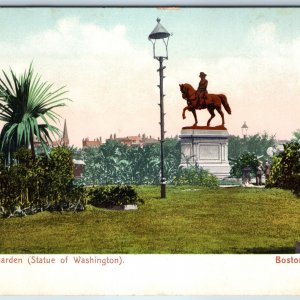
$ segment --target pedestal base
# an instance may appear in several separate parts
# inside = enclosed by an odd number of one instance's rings
[[[229,135],[227,130],[219,130],[183,128],[180,135],[181,143],[181,154],[182,152],[181,166],[187,167],[197,165],[208,171],[220,179],[230,176],[230,167],[228,159],[228,141]]]

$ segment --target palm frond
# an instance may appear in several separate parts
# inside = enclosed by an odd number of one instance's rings
[[[9,75],[3,71],[4,78],[0,78],[0,120],[5,122],[0,135],[0,146],[2,150],[7,149],[8,153],[15,151],[17,147],[31,145],[35,136],[45,149],[46,143],[52,140],[50,135],[60,135],[60,130],[50,124],[48,120],[57,123],[61,116],[53,110],[66,105],[65,101],[70,101],[64,96],[67,92],[64,87],[59,88],[52,91],[53,85],[46,82],[42,82],[41,77],[37,74],[34,75],[32,62],[28,69],[18,78],[11,68]],[[44,122],[44,124],[39,124],[39,120]]]
[[[14,91],[14,89],[6,73],[3,71],[4,77],[5,75],[6,80],[9,85],[11,90]],[[5,84],[3,85],[6,86],[6,89],[9,90]],[[2,80],[0,81],[3,83],[4,83]]]

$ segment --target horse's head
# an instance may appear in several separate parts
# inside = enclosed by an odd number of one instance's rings
[[[186,84],[179,84],[181,93],[182,93],[182,98],[186,100],[188,99],[188,91],[185,85]]]

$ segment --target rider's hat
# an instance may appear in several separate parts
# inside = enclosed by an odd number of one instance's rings
[[[208,75],[203,72],[200,72],[200,76],[206,76]]]

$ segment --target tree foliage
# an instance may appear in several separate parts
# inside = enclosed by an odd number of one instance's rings
[[[83,187],[74,185],[73,174],[73,168],[71,151],[65,147],[53,148],[48,157],[46,154],[39,155],[34,161],[30,150],[26,148],[19,148],[13,156],[14,163],[10,167],[5,166],[3,157],[1,160],[0,187],[0,215],[5,216],[11,216],[17,214],[23,215],[45,210],[69,210],[67,209],[79,210],[84,208],[85,201]]]
[[[228,147],[228,155],[230,160],[236,160],[245,152],[253,153],[254,154],[262,159],[269,159],[266,152],[269,147],[273,147],[276,143],[275,136],[270,136],[266,133],[262,134],[257,134],[250,136],[246,136],[245,138],[241,138],[237,136],[231,136],[229,140]]]
[[[291,142],[284,145],[284,150],[273,156],[272,168],[270,173],[269,182],[268,182],[270,187],[277,187],[286,189],[290,189],[294,191],[299,194],[300,192],[300,146],[299,142]]]
[[[175,175],[173,179],[173,183],[176,185],[191,185],[200,186],[213,187],[217,187],[218,185],[218,178],[211,174],[206,170],[196,165],[197,166],[191,166],[187,168],[179,168]]]
[[[144,147],[129,147],[112,140],[96,148],[89,148],[83,149],[82,154],[85,164],[84,183],[88,185],[119,184],[134,184],[138,185],[145,184],[160,184],[160,145],[156,144],[144,145]],[[181,154],[181,150],[180,141],[176,138],[168,138],[164,143],[164,168],[166,180],[170,184],[186,184],[208,186],[216,186],[217,179],[202,169],[191,165],[190,168],[180,168]]]
[[[160,180],[160,144],[148,144],[143,147],[129,147],[113,140],[108,140],[105,144],[94,148],[90,147],[82,150],[82,157],[86,163],[84,178],[85,184],[91,185],[104,184],[159,184]],[[171,180],[176,172],[180,163],[180,141],[177,139],[166,139],[164,146],[165,159],[164,161],[165,173],[167,180]]]
[[[259,161],[256,155],[256,154],[248,152],[243,152],[237,159],[233,160],[230,161],[231,166],[231,170],[230,172],[231,176],[239,178],[243,176],[243,170],[247,167],[249,167],[251,171],[252,175],[256,174],[258,166],[259,166]]]
[[[89,203],[97,207],[101,207],[110,208],[116,206],[143,204],[144,200],[140,198],[135,190],[131,186],[127,185],[118,185],[116,186],[100,186],[93,188],[89,190],[89,196],[90,198]]]
[[[300,142],[300,129],[297,129],[297,130],[293,132],[293,134],[292,141],[296,142]]]
[[[63,87],[52,91],[52,85],[41,81],[41,77],[37,74],[35,76],[31,63],[28,70],[18,78],[14,72],[10,69],[10,74],[3,73],[4,78],[0,78],[0,120],[5,123],[0,134],[0,150],[4,152],[6,159],[9,163],[10,154],[14,152],[20,147],[31,147],[32,157],[35,158],[34,145],[34,139],[40,142],[45,151],[48,143],[52,141],[51,136],[60,135],[60,130],[49,123],[49,119],[54,122],[59,121],[59,116],[54,109],[65,105],[64,98],[65,91]],[[38,123],[43,120],[43,124]]]

